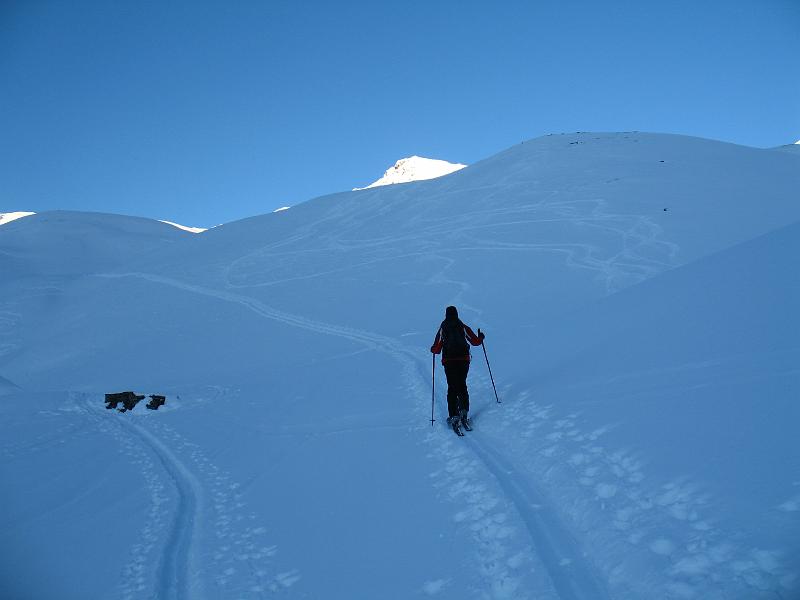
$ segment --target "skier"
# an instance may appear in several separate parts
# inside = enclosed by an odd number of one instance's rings
[[[448,385],[447,399],[448,405],[448,424],[461,436],[460,425],[464,426],[467,430],[471,430],[471,423],[468,416],[469,408],[469,396],[466,382],[471,358],[469,344],[480,346],[485,337],[479,328],[477,336],[469,326],[459,319],[456,306],[447,306],[445,319],[441,324],[431,348],[433,355],[442,352],[442,360]]]

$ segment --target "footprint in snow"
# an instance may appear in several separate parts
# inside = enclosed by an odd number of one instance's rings
[[[429,595],[434,595],[438,594],[449,584],[450,580],[440,579],[436,580],[430,581],[424,583],[422,587],[423,592]]]

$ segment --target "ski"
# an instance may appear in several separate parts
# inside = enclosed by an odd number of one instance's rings
[[[465,435],[460,429],[458,421],[453,421],[452,424],[452,428],[455,433],[459,436],[463,436]]]
[[[472,431],[473,429],[469,420],[467,419],[461,419],[461,424],[466,431]]]

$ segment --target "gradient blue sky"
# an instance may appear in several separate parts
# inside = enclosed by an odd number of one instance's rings
[[[414,154],[470,164],[526,139],[553,132],[637,130],[688,134],[766,148],[800,139],[800,0],[532,0],[525,2],[418,1],[368,2],[236,1],[202,2],[0,0],[0,211],[68,209],[124,213],[208,226],[270,211],[275,208],[372,182],[397,159]]]

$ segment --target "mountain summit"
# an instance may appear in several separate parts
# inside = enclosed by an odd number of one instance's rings
[[[354,188],[354,191],[394,184],[438,178],[464,168],[468,165],[440,160],[426,158],[414,155],[410,157],[398,160],[392,167],[385,171],[382,177],[364,188]]]

